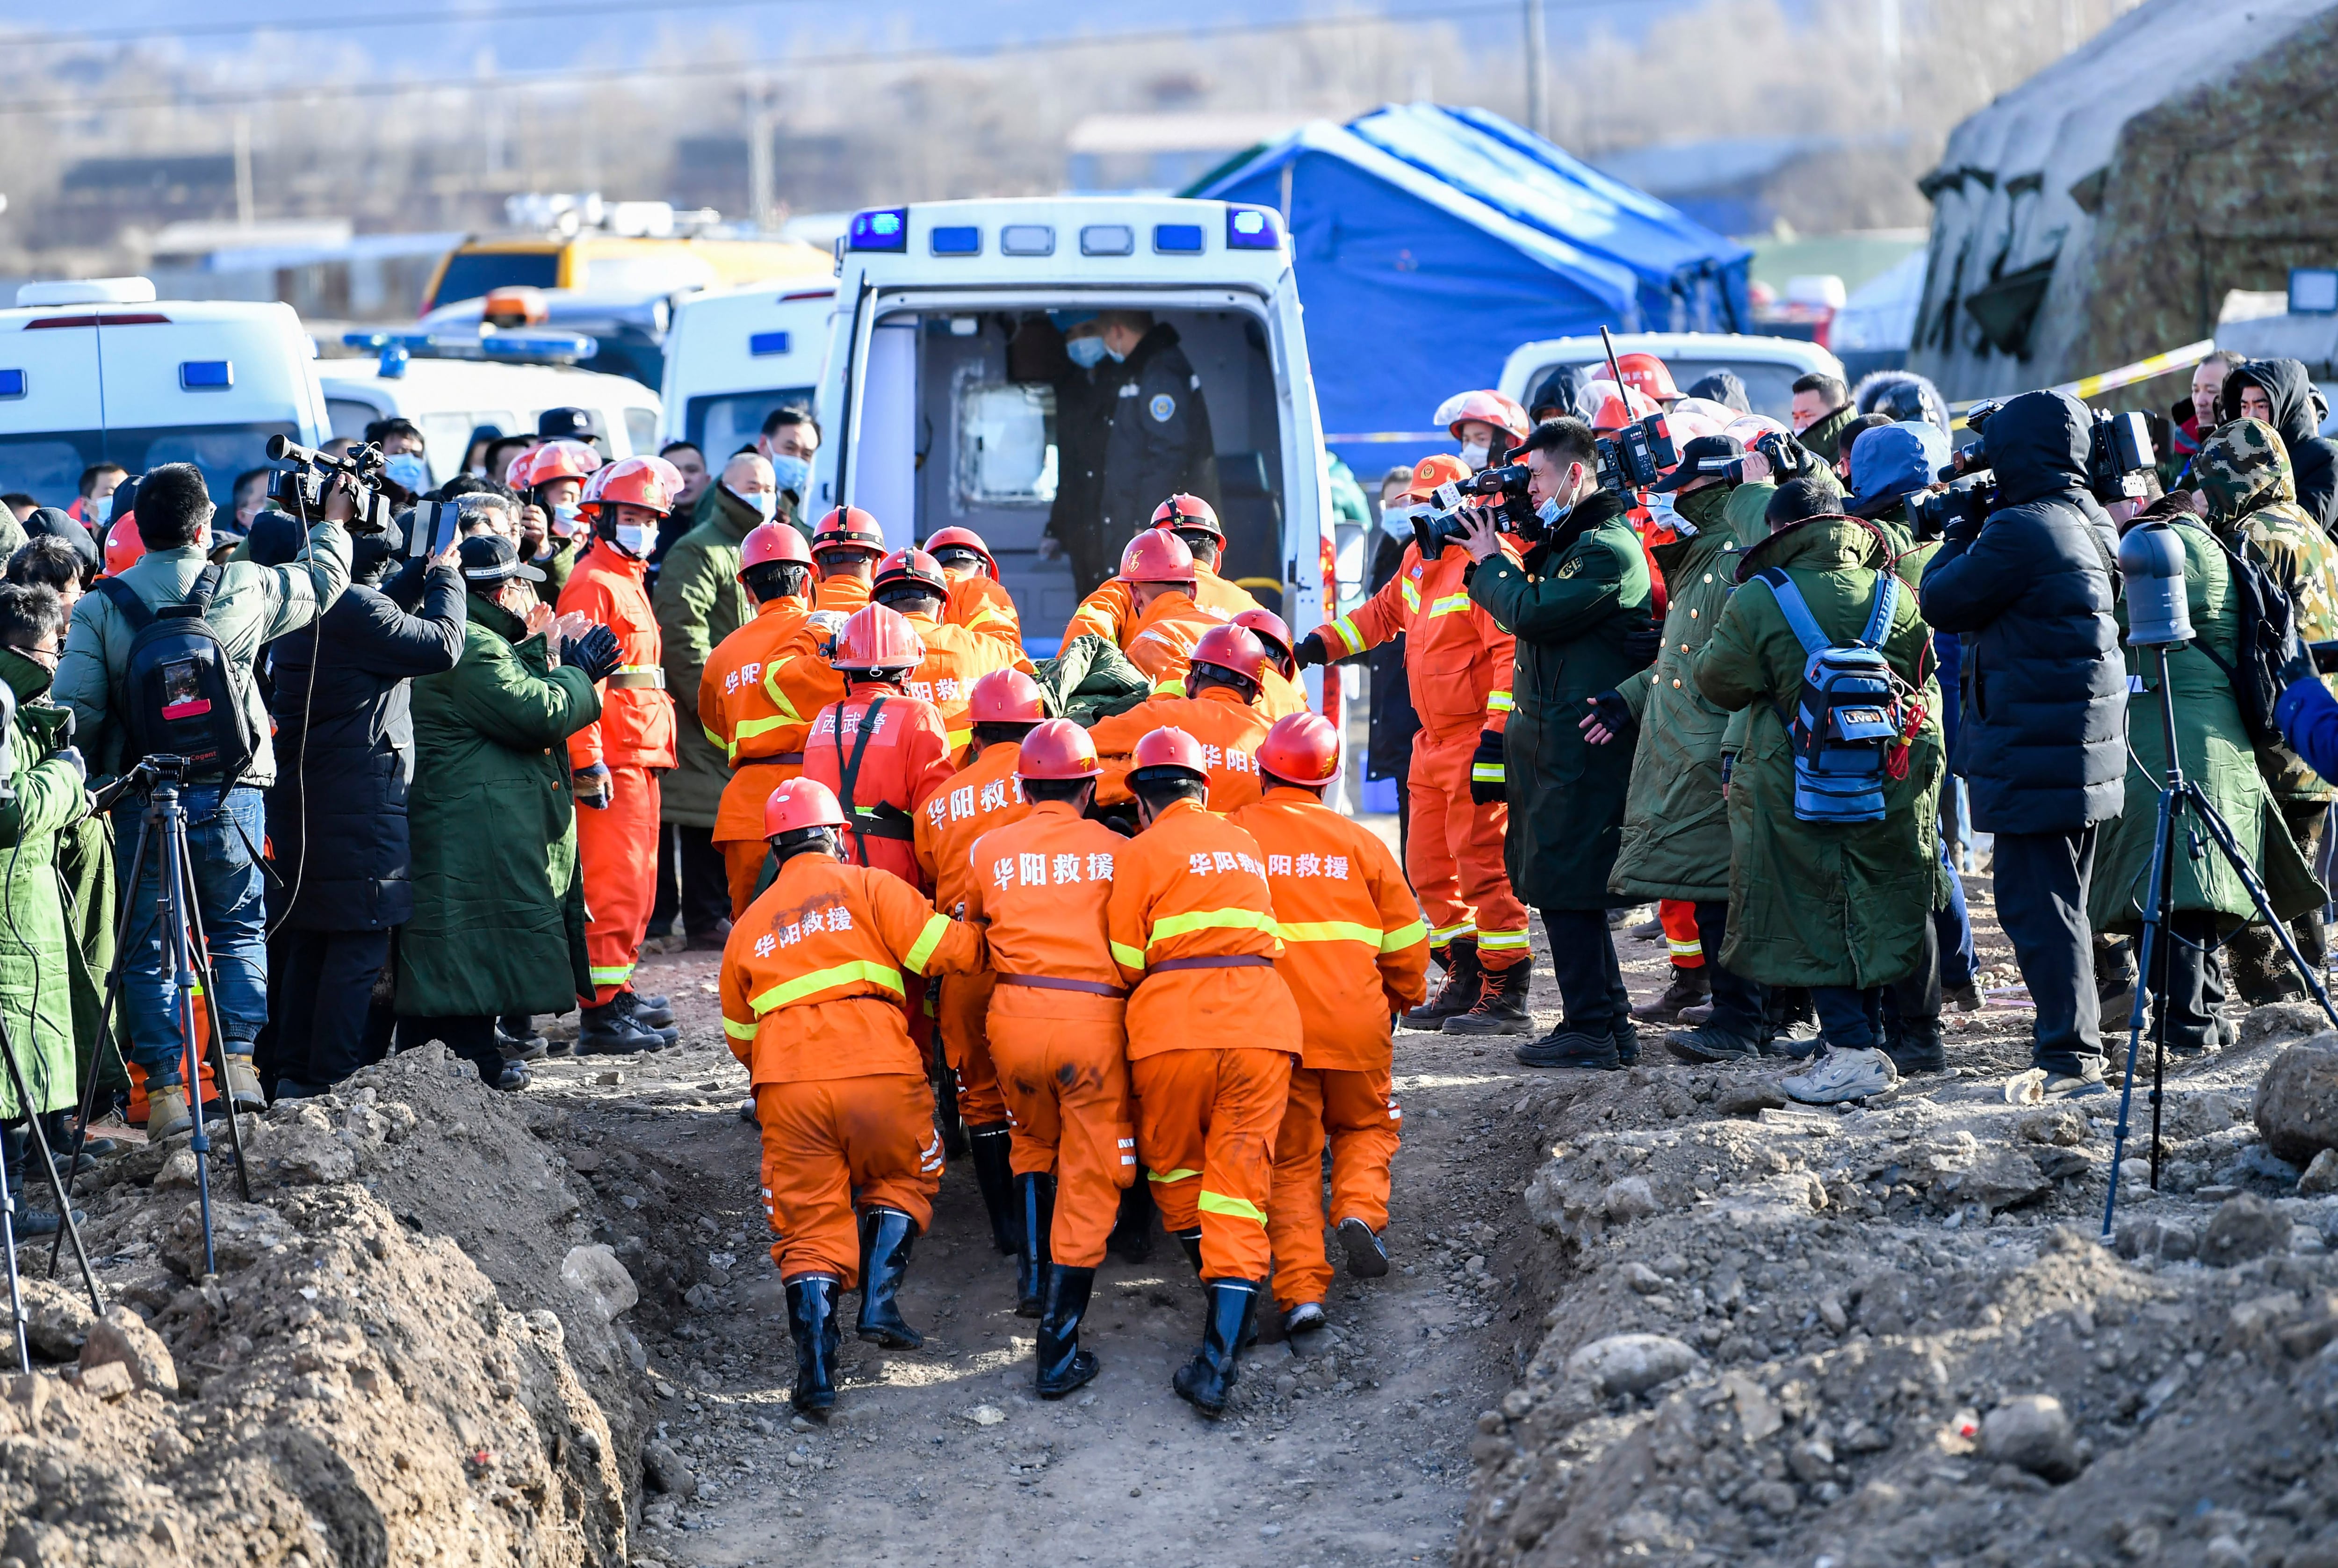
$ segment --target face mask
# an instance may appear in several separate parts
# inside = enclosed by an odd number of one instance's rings
[[[742,495],[733,490],[729,492],[736,498],[756,511],[762,521],[769,522],[775,517],[777,507],[777,499],[775,495],[766,492],[760,492],[751,495]]]
[[[554,534],[565,537],[573,536],[580,530],[581,509],[574,504],[561,504],[550,508],[549,528]]]
[[[654,547],[657,531],[654,525],[638,525],[616,524],[613,530],[615,543],[625,553],[636,559],[645,559]]]
[[[1473,472],[1479,471],[1486,467],[1489,455],[1488,444],[1482,442],[1471,442],[1461,445],[1459,455]]]
[[[769,459],[773,470],[777,490],[791,492],[801,498],[808,493],[808,480],[810,468],[809,460],[800,457],[786,455],[773,455]],[[767,520],[772,514],[767,511],[765,515]]]
[[[1677,537],[1694,537],[1697,531],[1696,526],[1678,510],[1672,493],[1655,492],[1647,496],[1645,504],[1652,521],[1652,532],[1670,531]]]
[[[1103,340],[1096,335],[1067,340],[1066,346],[1066,354],[1075,365],[1084,369],[1091,369],[1102,361],[1107,351]]]
[[[1417,504],[1390,504],[1383,507],[1380,517],[1381,528],[1391,537],[1403,539],[1411,537],[1413,518],[1423,509]]]
[[[1546,528],[1556,528],[1567,513],[1555,497],[1544,499],[1537,508],[1536,516]]]
[[[1125,362],[1125,355],[1105,345],[1104,351],[1115,363]],[[1099,337],[1096,340],[1101,344],[1103,340]]]
[[[418,494],[429,488],[429,475],[426,460],[419,455],[409,452],[402,452],[388,458],[385,464],[385,476],[390,483],[409,493]]]

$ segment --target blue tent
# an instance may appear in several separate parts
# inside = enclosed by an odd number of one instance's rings
[[[1427,429],[1430,410],[1452,391],[1495,385],[1509,352],[1527,341],[1597,330],[1733,330],[1744,320],[1747,250],[1694,224],[1660,202],[1596,172],[1524,130],[1484,112],[1419,104],[1385,107],[1343,126],[1318,122],[1213,175],[1191,194],[1287,209],[1316,386],[1330,443],[1362,474],[1375,474],[1448,438]]]

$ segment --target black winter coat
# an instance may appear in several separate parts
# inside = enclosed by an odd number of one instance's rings
[[[1962,640],[1961,715],[1951,767],[1968,781],[1973,824],[1981,831],[2022,833],[2070,833],[2120,814],[2125,802],[2127,690],[2114,615],[2110,565],[2117,549],[2116,530],[2084,485],[2091,419],[2084,405],[2061,393],[2038,390],[2011,399],[1986,426],[1986,452],[2000,486],[1999,508],[1979,524],[1952,525],[1923,576],[1919,598],[1927,623]]]
[[[1370,675],[1370,694],[1366,771],[1367,779],[1408,778],[1414,738],[1421,725],[1410,697],[1405,660],[1406,636],[1401,633],[1373,647],[1365,656]],[[1408,538],[1399,538],[1379,529],[1378,549],[1369,576],[1368,593],[1377,593],[1391,578],[1401,565]]]
[[[1111,407],[1100,495],[1105,537],[1124,542],[1149,525],[1154,509],[1173,493],[1190,492],[1216,506],[1218,498],[1213,434],[1201,384],[1172,326],[1156,322],[1121,363],[1097,366],[1097,381]]]
[[[378,930],[403,924],[413,913],[407,805],[416,754],[409,712],[409,677],[450,671],[461,656],[467,619],[464,581],[452,567],[437,567],[427,572],[418,614],[408,614],[380,591],[353,583],[321,619],[319,632],[297,632],[271,645],[280,776],[268,794],[267,822],[277,878],[269,887],[270,922],[315,930]]]
[[[2298,504],[2328,533],[2338,528],[2338,443],[2317,434],[2324,412],[2318,392],[2303,362],[2292,358],[2247,361],[2229,373],[2220,394],[2219,415],[2225,423],[2241,418],[2240,399],[2243,388],[2253,384],[2264,390],[2272,411],[2271,422],[2280,434],[2289,456]]]
[[[1101,513],[1101,486],[1115,381],[1106,386],[1104,378],[1119,368],[1105,362],[1092,370],[1079,367],[1066,354],[1065,336],[1043,315],[1033,315],[1023,323],[1008,344],[1008,377],[1017,382],[1046,382],[1055,390],[1057,485],[1046,531],[1065,547],[1072,565],[1077,592],[1084,597],[1116,572],[1124,540],[1105,532]]]

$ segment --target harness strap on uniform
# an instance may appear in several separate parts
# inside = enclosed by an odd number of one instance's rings
[[[868,705],[856,722],[856,743],[848,762],[844,750],[841,707],[833,735],[839,763],[840,800],[854,843],[859,863],[867,866],[866,833],[854,795],[858,774],[869,744],[876,732],[878,717],[887,699],[879,695]]]

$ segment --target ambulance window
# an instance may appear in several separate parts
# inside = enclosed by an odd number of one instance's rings
[[[659,415],[655,409],[630,406],[624,410],[624,419],[633,451],[637,455],[653,453],[657,445],[656,436]]]
[[[367,425],[382,417],[371,404],[352,399],[328,398],[327,404],[329,426],[335,438],[361,439]]]
[[[1054,500],[1057,482],[1057,458],[1054,434],[1054,391],[1048,387],[968,380],[961,382],[958,399],[958,497],[960,504],[1046,506]]]
[[[0,437],[0,475],[5,475],[8,488],[30,493],[44,505],[62,508],[70,504],[78,493],[79,476],[102,449],[102,438],[93,430],[76,437],[41,435]]]
[[[193,462],[202,472],[213,499],[222,502],[230,495],[235,475],[262,463],[268,438],[278,433],[297,439],[299,433],[289,422],[251,424],[109,433],[108,455],[140,471],[174,462]],[[142,446],[142,458],[134,459],[126,454]]]

